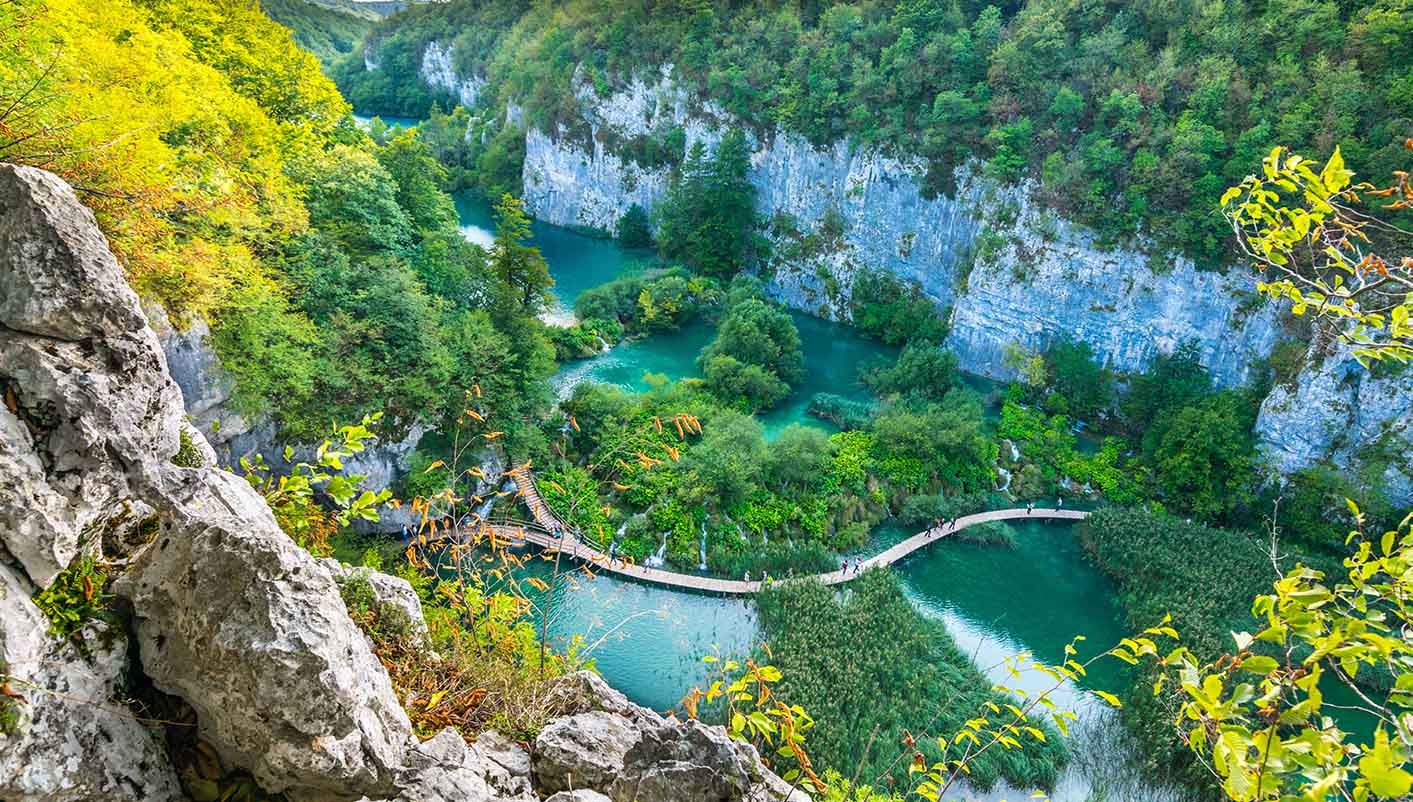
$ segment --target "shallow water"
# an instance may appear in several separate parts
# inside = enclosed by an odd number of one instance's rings
[[[1018,682],[1007,674],[1004,659],[1026,651],[1045,662],[1062,662],[1065,645],[1074,634],[1088,637],[1079,645],[1081,661],[1126,635],[1111,583],[1089,562],[1076,541],[1072,524],[1036,522],[1018,524],[1016,549],[980,546],[943,539],[894,567],[903,579],[905,593],[924,615],[941,620],[961,648],[991,680],[1034,693],[1051,688],[1054,682],[1038,671],[1024,670]],[[588,655],[608,681],[638,703],[661,710],[673,707],[688,690],[707,681],[709,667],[701,658],[719,648],[724,655],[742,656],[760,641],[754,608],[746,601],[681,592],[605,576],[588,579],[581,576],[556,588],[550,628],[551,640],[562,649],[574,635],[581,635]],[[1081,714],[1071,745],[1084,753],[1079,764],[1100,766],[1111,802],[1130,799],[1151,802],[1173,798],[1168,792],[1143,784],[1118,761],[1113,741],[1122,737],[1111,710],[1086,689],[1117,690],[1123,683],[1123,665],[1115,661],[1099,662],[1080,684],[1064,683],[1051,696],[1059,706]],[[1083,802],[1090,797],[1092,781],[1088,771],[1066,770],[1051,798],[1057,802]],[[999,786],[985,792],[966,790],[956,797],[979,802],[1027,798],[1032,790]],[[875,554],[908,534],[895,526],[880,526],[865,551]],[[533,559],[526,571],[547,580],[549,563]]]
[[[418,118],[389,116],[376,115],[390,128],[395,129],[411,128],[417,126],[422,120]],[[356,123],[366,129],[371,122],[375,115],[364,115],[355,113],[353,116]]]

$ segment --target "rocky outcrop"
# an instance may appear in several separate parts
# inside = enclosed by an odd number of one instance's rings
[[[138,497],[178,447],[181,398],[168,377],[160,348],[91,214],[75,201],[72,190],[51,173],[0,164],[0,320],[0,541],[34,582],[42,588],[77,554],[80,532],[100,527],[124,499]]]
[[[730,739],[723,728],[669,718],[633,704],[595,675],[581,671],[558,680],[551,694],[566,715],[543,728],[534,746],[532,766],[538,790],[566,792],[585,788],[619,802],[738,802],[744,800],[804,802],[808,797],[763,767],[753,747]]]
[[[1267,461],[1283,475],[1322,463],[1351,467],[1384,492],[1396,505],[1413,505],[1413,419],[1413,370],[1385,364],[1371,369],[1359,364],[1345,348],[1324,349],[1316,346],[1305,355],[1304,368],[1288,383],[1275,386],[1262,404],[1256,426]]]
[[[123,634],[92,627],[83,641],[91,646],[88,656],[48,632],[49,621],[30,599],[29,583],[0,563],[0,682],[19,698],[0,696],[0,797],[11,802],[76,802],[80,800],[111,800],[115,802],[161,802],[184,799],[159,738],[122,705],[114,701],[126,662]]]
[[[614,713],[594,711],[558,719],[544,728],[536,740],[533,764],[537,785],[551,792],[568,790],[578,786],[600,789],[610,788],[624,771],[626,756],[638,741],[639,733],[626,719]]]
[[[425,49],[420,70],[420,75],[424,83],[433,88],[442,90],[458,98],[460,103],[469,108],[475,106],[486,83],[483,78],[473,77],[464,79],[458,76],[454,65],[452,45],[443,46],[436,42],[431,42]]]
[[[349,618],[331,572],[287,538],[262,500],[241,478],[219,470],[192,471],[160,489],[161,534],[117,584],[116,591],[132,604],[143,669],[161,690],[186,700],[197,712],[201,734],[229,764],[247,768],[264,788],[302,799],[388,792],[411,736],[411,726],[364,635]]]

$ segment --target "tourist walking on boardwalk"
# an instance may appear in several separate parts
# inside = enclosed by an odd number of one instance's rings
[[[1062,509],[1063,505],[1063,497],[1058,495],[1057,500],[1056,510]]]
[[[1026,515],[1029,516],[1032,512],[1034,505],[1034,501],[1029,501],[1026,506]]]
[[[747,571],[744,572],[743,579],[744,582],[749,583],[751,580],[751,575],[748,569]]]
[[[841,574],[847,575],[848,571],[848,561],[846,557],[841,563]]]

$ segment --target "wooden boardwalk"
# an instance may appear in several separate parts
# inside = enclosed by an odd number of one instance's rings
[[[510,472],[535,522],[488,523],[498,539],[510,543],[528,543],[550,550],[558,550],[576,560],[590,564],[594,573],[608,573],[648,583],[708,593],[727,595],[751,595],[761,590],[763,582],[726,579],[681,573],[628,563],[620,558],[612,561],[596,547],[583,541],[557,518],[540,497],[528,466],[521,466]],[[913,535],[877,555],[863,560],[859,571],[835,571],[803,578],[816,579],[828,586],[847,583],[870,568],[890,566],[929,544],[960,530],[986,522],[1025,519],[1052,520],[1081,520],[1090,516],[1086,511],[1038,508],[1028,511],[1023,507],[984,512],[961,517],[944,531],[929,530]],[[557,530],[563,534],[557,537],[550,533]],[[775,581],[798,581],[800,576],[791,580],[779,579]]]

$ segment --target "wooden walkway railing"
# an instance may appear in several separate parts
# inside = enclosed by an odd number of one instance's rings
[[[747,595],[756,593],[762,588],[763,582],[726,579],[686,574],[629,563],[620,558],[611,561],[598,547],[585,541],[556,517],[540,496],[528,466],[522,465],[510,472],[535,522],[488,522],[488,526],[500,541],[510,544],[528,543],[547,549],[557,549],[567,556],[591,565],[594,572],[605,572],[640,581],[677,588],[726,595]],[[931,543],[962,529],[990,521],[1019,520],[1081,520],[1089,516],[1088,512],[1075,510],[1013,508],[985,512],[960,517],[944,531],[929,530],[915,534],[877,555],[863,560],[858,571],[836,571],[812,576],[828,586],[846,583],[870,568],[889,566]],[[774,581],[798,581],[798,577],[791,580],[779,579]]]

